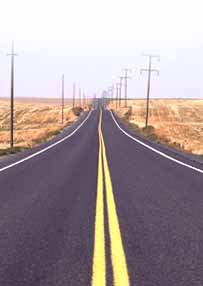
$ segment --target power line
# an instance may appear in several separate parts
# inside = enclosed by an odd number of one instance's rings
[[[11,53],[9,54],[7,54],[7,56],[11,56],[11,86],[10,91],[11,89],[10,102],[10,147],[13,148],[14,144],[14,59],[16,55],[18,54],[14,53],[14,41],[12,41]]]
[[[143,56],[148,57],[149,61],[148,68],[144,69],[141,69],[140,71],[142,75],[143,72],[147,72],[148,73],[147,90],[147,97],[146,108],[146,112],[145,129],[148,125],[149,111],[149,100],[150,94],[151,78],[151,73],[155,72],[158,76],[159,75],[159,71],[156,69],[152,69],[152,59],[155,58],[159,60],[161,58],[157,55],[147,54]]]

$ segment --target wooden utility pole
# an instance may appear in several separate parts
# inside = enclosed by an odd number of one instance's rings
[[[149,111],[149,100],[150,94],[151,78],[151,73],[155,72],[158,76],[159,75],[159,71],[156,69],[152,69],[152,58],[157,58],[159,61],[160,57],[157,55],[155,55],[147,54],[143,56],[148,57],[149,61],[148,68],[144,69],[141,69],[140,71],[142,75],[143,72],[147,72],[148,74],[147,89],[147,93],[146,110],[145,127],[146,129],[148,125]]]
[[[124,71],[125,74],[123,78],[124,78],[125,82],[125,107],[127,107],[127,100],[128,86],[128,81],[129,77],[128,76],[128,72],[131,72],[131,69],[125,68]]]
[[[11,90],[10,101],[10,148],[13,148],[14,144],[14,58],[18,55],[14,53],[14,42],[12,41],[11,53],[9,54],[7,54],[7,56],[11,56],[11,85],[10,92]]]
[[[63,125],[64,121],[64,74],[62,75],[61,84],[61,122]]]

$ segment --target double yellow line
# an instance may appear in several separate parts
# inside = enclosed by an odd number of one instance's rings
[[[109,167],[106,154],[106,150],[101,126],[102,122],[102,110],[100,114],[98,129],[99,139],[99,149],[98,166],[97,189],[96,213],[95,222],[95,229],[94,248],[93,261],[92,282],[92,286],[106,286],[106,259],[105,246],[104,215],[104,182],[105,184],[107,207],[109,229],[111,252],[111,258],[113,273],[114,286],[130,286],[128,272],[125,255],[123,247],[122,240],[116,208],[114,197]]]

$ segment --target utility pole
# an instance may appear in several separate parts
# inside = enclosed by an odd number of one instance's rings
[[[62,75],[61,84],[61,122],[63,125],[64,121],[64,74]]]
[[[74,82],[73,84],[73,102],[72,105],[74,109],[75,107],[75,93],[76,87]]]
[[[151,73],[155,72],[158,76],[159,75],[159,71],[156,69],[152,69],[152,59],[155,58],[158,60],[161,58],[157,55],[147,54],[143,56],[148,57],[149,61],[148,68],[144,69],[141,69],[140,71],[142,75],[143,72],[147,72],[148,73],[147,90],[147,94],[146,111],[145,127],[146,129],[148,125],[149,111],[149,100],[150,94],[151,78]]]
[[[124,71],[125,74],[123,78],[124,78],[125,82],[125,107],[127,107],[127,99],[128,85],[128,81],[129,77],[128,76],[128,72],[131,72],[131,69],[125,68]]]
[[[93,99],[93,103],[95,110],[96,108],[96,103],[97,99],[96,101],[97,97],[96,93],[94,93]]]
[[[121,105],[122,91],[122,81],[124,78],[122,75],[120,78],[119,92],[119,108]]]
[[[10,148],[13,148],[14,144],[14,58],[18,55],[14,53],[14,42],[12,41],[11,53],[9,54],[7,54],[7,56],[11,56],[11,87],[10,92],[11,90],[10,101]]]

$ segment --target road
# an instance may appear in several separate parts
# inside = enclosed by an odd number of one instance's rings
[[[108,111],[98,109],[82,116],[74,125],[48,143],[0,162],[0,286],[77,286],[81,285],[102,286],[203,286],[203,178],[202,165],[192,161],[180,154],[148,142],[133,135],[133,141],[131,132]]]

